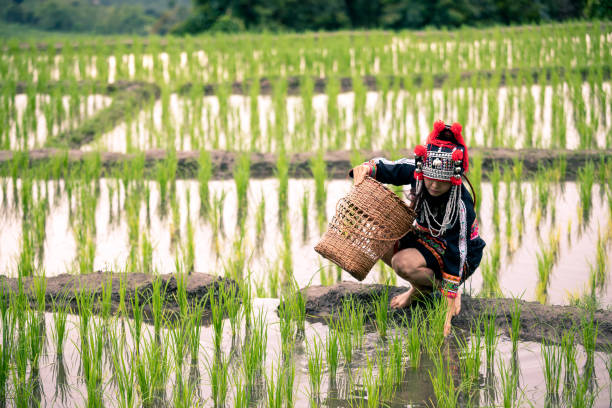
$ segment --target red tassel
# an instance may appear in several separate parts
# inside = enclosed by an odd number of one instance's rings
[[[451,176],[451,181],[452,185],[458,186],[461,185],[462,182],[461,177],[457,177],[453,176],[452,178]]]
[[[461,161],[463,158],[463,151],[458,149],[452,153],[452,160],[455,161]]]
[[[423,173],[421,172],[417,172],[415,169],[414,174],[415,181],[416,180],[423,180]]]
[[[427,150],[424,146],[420,145],[417,145],[414,150],[414,154],[417,156],[421,157],[424,159],[425,159],[427,154]]]

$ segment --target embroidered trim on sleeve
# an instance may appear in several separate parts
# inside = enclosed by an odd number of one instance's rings
[[[443,278],[442,283],[440,290],[443,295],[449,298],[455,298],[459,289],[460,281],[460,277],[444,273],[442,273]]]
[[[470,240],[471,240],[475,239],[479,237],[479,228],[478,221],[479,220],[475,219],[471,227]]]

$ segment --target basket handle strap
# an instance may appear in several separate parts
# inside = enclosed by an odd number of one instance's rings
[[[382,241],[397,241],[400,239],[409,232],[412,227],[402,235],[398,237],[389,238],[381,237],[373,235],[369,235],[362,233],[359,229],[352,227],[348,226],[347,229],[350,229],[350,232],[360,236],[367,239],[374,239]],[[344,200],[345,202],[345,198],[342,198],[337,202],[336,207],[336,215],[338,212],[338,207]]]

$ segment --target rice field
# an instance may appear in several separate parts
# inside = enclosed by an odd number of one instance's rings
[[[58,44],[1,39],[0,72],[0,275],[16,278],[34,277],[35,300],[28,301],[23,287],[13,293],[0,281],[1,346],[0,353],[0,403],[6,406],[267,406],[391,407],[410,406],[566,406],[607,407],[612,396],[612,346],[596,347],[599,327],[593,322],[593,309],[611,310],[612,292],[609,282],[612,247],[612,86],[610,81],[612,24],[598,21],[537,26],[416,32],[377,32],[141,38],[84,37]],[[558,152],[557,158],[528,173],[520,156],[510,164],[486,166],[482,155],[473,156],[469,174],[478,196],[480,234],[488,244],[480,268],[463,288],[471,296],[516,298],[516,307],[508,318],[510,336],[503,335],[490,313],[478,314],[471,329],[443,339],[444,305],[438,301],[401,322],[390,318],[387,295],[370,305],[347,302],[338,318],[324,322],[307,318],[301,288],[354,279],[312,251],[339,201],[351,188],[351,180],[330,178],[323,152],[350,151],[353,166],[381,153],[392,159],[425,139],[434,120],[461,121],[468,146],[521,152],[527,155],[542,148]],[[110,289],[99,296],[80,291],[74,303],[45,299],[45,277],[101,271],[176,275],[179,311],[171,319],[164,315],[163,287],[124,295],[112,309]],[[548,305],[572,305],[585,312],[581,322],[540,343],[522,340],[520,299]],[[197,271],[234,279],[239,288],[223,287],[203,300],[186,299],[183,277]],[[389,267],[379,263],[364,282],[407,286]],[[253,156],[264,153],[275,155],[275,171],[264,178],[252,177]],[[231,179],[217,178],[216,152],[237,151]],[[196,176],[184,179],[177,152],[198,151]],[[565,152],[600,152],[599,158],[569,172]],[[307,178],[290,177],[293,157],[311,152]],[[100,152],[129,153],[132,159],[109,171]],[[39,149],[55,149],[51,158],[33,166],[31,159]],[[160,160],[148,163],[144,153],[157,148],[166,152]],[[69,160],[70,149],[88,152],[80,162]]]

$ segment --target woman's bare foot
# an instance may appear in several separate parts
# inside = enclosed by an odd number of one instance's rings
[[[462,292],[458,291],[455,299],[454,306],[453,316],[457,316],[460,313],[461,309],[461,293]]]
[[[411,302],[415,291],[415,287],[411,287],[409,290],[398,295],[393,298],[390,303],[391,308],[403,308],[408,306]]]

